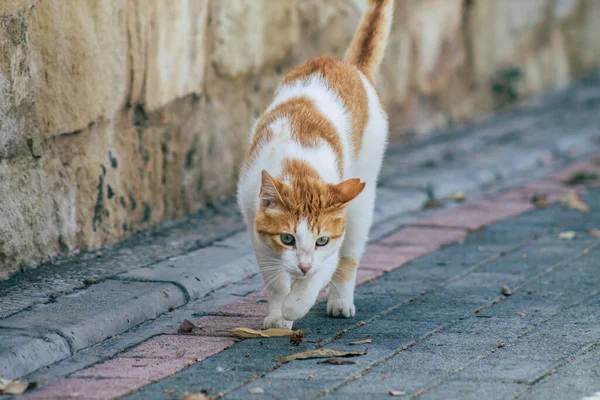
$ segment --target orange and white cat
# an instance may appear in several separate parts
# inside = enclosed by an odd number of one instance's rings
[[[250,139],[250,146],[238,185],[238,202],[244,216],[262,275],[269,293],[269,313],[264,322],[264,327],[291,327],[294,321],[304,316],[315,303],[320,290],[329,285],[327,312],[332,317],[354,317],[354,292],[358,265],[365,249],[373,217],[377,179],[386,147],[388,131],[387,117],[374,86],[374,74],[383,57],[392,21],[393,0],[368,0],[368,7],[343,60],[332,57],[321,57],[307,61],[288,72],[276,93],[273,102],[255,124]]]

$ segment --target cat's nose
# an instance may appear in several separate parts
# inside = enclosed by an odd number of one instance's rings
[[[309,264],[303,263],[299,263],[298,266],[299,268],[303,273],[305,276],[311,268],[312,266]]]

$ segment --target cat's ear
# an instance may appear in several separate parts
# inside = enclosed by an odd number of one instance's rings
[[[264,169],[262,172],[262,180],[260,192],[259,196],[261,203],[261,207],[267,208],[282,205],[283,203],[280,193],[280,190],[282,186],[281,182],[274,178]]]
[[[365,187],[366,183],[362,182],[358,178],[354,178],[342,182],[336,185],[333,185],[332,187],[338,198],[341,204],[344,205],[348,203],[358,196],[362,192]]]

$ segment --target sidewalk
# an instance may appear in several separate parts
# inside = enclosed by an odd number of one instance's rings
[[[583,187],[564,184],[577,171],[600,173],[600,166],[592,154],[600,154],[600,85],[598,77],[477,126],[459,129],[434,140],[391,148],[383,172],[371,245],[359,273],[362,284],[357,294],[357,317],[352,320],[325,319],[322,303],[295,327],[310,330],[304,343],[290,351],[289,339],[247,340],[237,343],[223,330],[238,326],[258,328],[266,307],[257,270],[241,220],[231,203],[105,250],[29,271],[0,284],[0,377],[45,381],[26,398],[110,398],[141,390],[133,398],[181,398],[184,392],[226,393],[228,398],[250,398],[249,388],[260,387],[266,393],[255,398],[312,398],[328,392],[327,397],[345,397],[354,393],[385,397],[390,389],[433,398],[511,398],[520,393],[525,398],[544,398],[549,393],[561,393],[562,398],[580,398],[594,394],[598,374],[600,242],[587,231],[600,228],[600,191],[593,189],[583,197],[593,212],[586,214],[557,205],[537,210],[530,199],[545,194],[552,203]],[[275,369],[274,357],[313,348],[316,344],[347,349],[350,341],[372,338],[372,344],[356,346],[369,351],[353,365],[317,365],[315,360],[295,361]],[[441,201],[454,192],[466,192],[467,200],[463,205],[447,201],[442,209],[421,211],[429,186]],[[174,335],[185,318],[203,327],[198,335]],[[572,230],[578,232],[573,240],[558,240],[559,233]],[[514,294],[506,297],[499,292],[507,284]]]

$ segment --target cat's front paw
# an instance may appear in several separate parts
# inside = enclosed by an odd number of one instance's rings
[[[314,303],[309,302],[306,298],[296,295],[293,292],[288,295],[284,301],[283,305],[282,310],[283,317],[287,320],[295,321],[301,318],[307,314]]]
[[[355,307],[353,303],[345,301],[342,299],[336,299],[334,300],[329,300],[327,306],[327,311],[328,315],[332,317],[349,318],[354,317],[355,313]]]
[[[282,315],[269,315],[264,319],[263,324],[263,329],[276,328],[284,328],[291,329],[293,325],[293,321],[287,320],[286,321]]]

